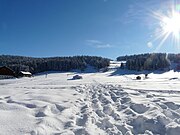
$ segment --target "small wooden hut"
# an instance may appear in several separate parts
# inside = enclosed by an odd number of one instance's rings
[[[0,68],[0,79],[5,79],[14,78],[15,76],[15,72],[11,69],[5,66],[1,67]]]

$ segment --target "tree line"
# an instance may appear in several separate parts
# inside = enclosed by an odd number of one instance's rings
[[[121,56],[116,59],[119,61],[126,61],[126,68],[130,70],[135,70],[139,71],[144,70],[160,70],[169,69],[172,62],[173,63],[180,63],[180,54],[174,54],[158,53],[149,53],[145,54],[134,55],[126,56]]]
[[[97,69],[105,68],[105,67],[109,66],[110,62],[110,59],[94,56],[82,56],[64,57],[57,57],[41,58],[37,58],[21,56],[2,55],[0,55],[0,66],[6,66],[10,68],[16,72],[17,73],[20,71],[28,71],[34,74],[34,73],[38,73],[46,71],[68,71],[76,69],[81,70],[85,70],[87,66],[92,66]]]

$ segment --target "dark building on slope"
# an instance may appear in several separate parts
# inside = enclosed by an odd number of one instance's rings
[[[0,79],[5,79],[14,78],[15,76],[15,72],[11,69],[5,66],[1,67],[0,68]]]

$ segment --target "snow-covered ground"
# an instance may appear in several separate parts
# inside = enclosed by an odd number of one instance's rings
[[[159,134],[162,135],[180,135],[180,73],[171,71],[161,74],[149,74],[148,79],[144,79],[144,75],[140,74],[143,80],[135,80],[136,76],[135,73],[118,69],[120,63],[112,62],[109,72],[101,73],[83,73],[79,74],[84,78],[79,80],[74,80],[70,79],[77,73],[72,72],[64,73],[49,73],[46,78],[46,74],[39,75],[31,78],[0,80],[0,134],[3,135],[122,135],[140,134],[151,135]]]

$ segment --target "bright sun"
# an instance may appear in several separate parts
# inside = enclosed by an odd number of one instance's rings
[[[162,25],[162,28],[164,32],[164,33],[171,34],[172,34],[174,38],[179,39],[180,29],[180,14],[177,12],[173,11],[171,14],[173,15],[169,16],[166,16],[162,18],[162,23],[161,21]]]
[[[159,13],[157,12],[153,12],[153,16],[159,21],[159,28],[157,32],[156,30],[156,37],[155,41],[157,39],[161,39],[161,41],[157,48],[156,47],[156,51],[158,51],[167,39],[169,37],[171,37],[172,41],[172,44],[179,48],[180,50],[180,9],[179,9],[180,7],[179,5],[173,5],[171,10],[170,10],[165,14]],[[178,6],[179,8],[177,8]]]

